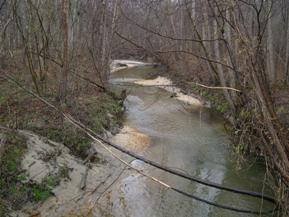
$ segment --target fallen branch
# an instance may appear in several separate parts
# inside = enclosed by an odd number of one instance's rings
[[[189,82],[187,83],[195,84],[195,85],[203,87],[209,89],[225,89],[234,91],[238,92],[242,92],[241,91],[235,88],[229,87],[223,86],[225,87],[217,86],[209,86],[195,82]]]
[[[203,88],[212,89],[223,89],[235,91],[237,92],[241,92],[242,91],[235,88],[223,86],[209,86],[195,82],[187,82],[188,84],[192,84],[203,87]],[[152,87],[177,87],[177,85],[173,84],[157,84],[155,85],[141,85],[141,86]],[[126,84],[114,83],[114,85],[123,86],[140,86],[139,84]]]
[[[89,168],[89,166],[86,166],[84,174],[83,173],[82,178],[80,184],[80,189],[83,190],[86,188],[86,184]]]

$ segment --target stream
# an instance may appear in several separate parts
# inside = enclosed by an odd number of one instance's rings
[[[124,125],[124,129],[111,140],[119,143],[149,159],[199,178],[228,186],[254,191],[270,193],[264,182],[265,169],[263,165],[256,163],[245,169],[237,170],[232,155],[229,138],[223,128],[223,121],[219,114],[215,114],[209,109],[193,105],[188,105],[173,97],[171,93],[161,88],[149,86],[133,85],[134,80],[146,79],[153,70],[161,70],[148,66],[144,66],[117,71],[111,75],[110,84],[119,91],[125,87],[128,94],[125,104],[126,108]],[[170,190],[143,176],[132,170],[125,170],[107,194],[100,202],[99,208],[96,212],[96,216],[159,217],[179,217],[192,216],[197,217],[252,216],[248,214],[238,213],[213,207],[195,200],[186,197]],[[223,191],[188,181],[147,165],[139,160],[129,159],[132,165],[168,184],[207,200],[222,204],[244,209],[263,210],[271,208],[271,204],[251,197]]]

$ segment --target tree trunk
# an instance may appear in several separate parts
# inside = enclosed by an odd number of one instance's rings
[[[63,60],[62,75],[60,85],[60,99],[62,102],[66,100],[65,99],[67,94],[68,83],[69,65],[69,46],[68,48],[69,32],[68,22],[69,16],[69,1],[67,0],[62,0],[62,18],[63,38]]]
[[[267,56],[267,73],[269,80],[270,84],[274,84],[276,80],[275,64],[274,59],[274,49],[273,42],[274,44],[273,38],[273,34],[272,17],[272,13],[271,13],[267,16],[269,16],[268,22],[268,26],[267,47],[268,51]],[[269,9],[270,11],[270,8]]]
[[[221,64],[217,64],[217,71],[220,82],[223,87],[227,86],[226,81],[226,79],[224,73],[225,70]],[[222,62],[221,55],[221,48],[219,40],[215,40],[214,42],[215,56],[216,60]],[[224,89],[224,95],[232,110],[235,111],[235,106],[233,101],[227,89]],[[218,19],[217,16],[218,11],[216,9],[215,12],[215,17],[213,25],[214,29],[214,33],[217,35],[214,37],[218,37],[219,33],[218,25],[217,20]]]
[[[102,4],[103,4],[102,24],[102,46],[101,51],[102,49],[101,62],[101,66],[102,76],[101,81],[102,83],[104,78],[105,82],[107,79],[106,74],[108,73],[104,70],[106,70],[106,66],[107,62],[106,63],[107,55],[107,26],[106,28],[107,23],[106,6],[106,1],[103,1]]]
[[[202,26],[202,35],[201,40],[206,40],[210,39],[214,37],[214,34],[212,37],[212,32],[210,26],[208,12],[207,6],[205,2],[204,1],[202,5],[203,9],[203,14],[204,22]],[[206,57],[211,58],[212,55],[209,56],[209,54],[212,54],[212,47],[210,42],[202,42],[203,46],[202,45]],[[213,68],[212,64],[208,61],[206,61],[207,66],[212,80],[214,80],[215,76],[214,71],[213,73]]]
[[[286,41],[285,39],[286,43],[286,48],[285,63],[285,83],[286,81],[288,85],[289,83],[289,15],[288,17],[287,26],[287,30]]]
[[[237,70],[238,72],[237,64],[236,45],[233,39],[232,32],[231,28],[228,23],[226,23],[225,26],[225,40],[227,41],[226,46],[227,46],[228,58],[228,65],[231,65],[236,71],[232,70],[233,69],[228,69],[229,77],[230,79],[229,84],[230,82],[230,87],[235,88],[236,86],[236,72]],[[232,23],[231,22],[231,13],[229,9],[227,9],[226,12],[226,18],[227,22]],[[237,95],[235,91],[231,92],[230,92],[235,103],[237,100]]]

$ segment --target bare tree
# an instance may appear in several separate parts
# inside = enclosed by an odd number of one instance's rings
[[[62,21],[63,41],[63,67],[61,80],[59,90],[60,88],[60,99],[65,102],[65,98],[67,94],[68,83],[69,65],[69,40],[69,29],[68,25],[69,15],[69,1],[67,0],[62,0]]]

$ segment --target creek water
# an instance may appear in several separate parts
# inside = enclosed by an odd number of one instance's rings
[[[118,71],[111,75],[110,82],[114,88],[120,89],[125,88],[128,94],[125,104],[126,108],[124,125],[149,137],[149,145],[138,148],[137,152],[149,159],[199,178],[228,186],[254,191],[270,193],[269,187],[264,184],[265,167],[260,163],[256,163],[245,169],[237,170],[232,155],[230,140],[223,128],[223,120],[209,109],[191,105],[186,105],[173,97],[171,93],[157,87],[148,87],[131,84],[136,79],[146,79],[153,70],[161,70],[146,66]],[[186,216],[203,217],[211,216],[216,217],[223,217],[252,216],[248,214],[238,213],[217,208],[186,197],[170,190],[156,183],[132,170],[125,170],[116,183],[112,187],[109,193],[100,203],[102,208],[103,216],[155,217],[182,217]],[[147,165],[137,160],[132,160],[131,164],[145,172],[173,186],[207,200],[244,209],[263,210],[273,208],[267,202],[247,196],[241,195],[219,190],[188,181]]]

